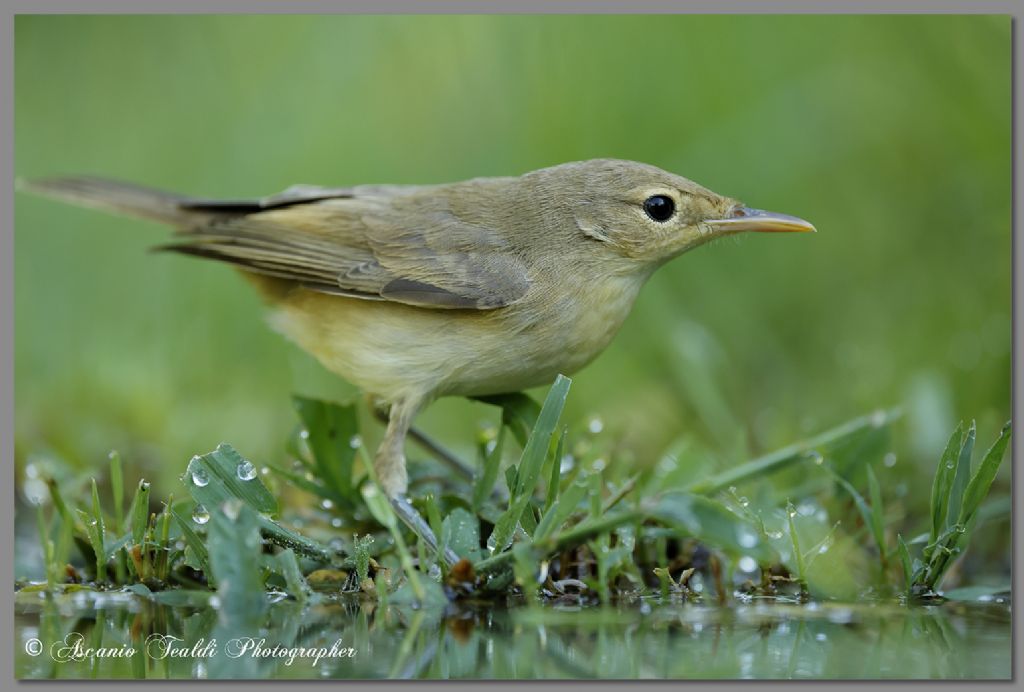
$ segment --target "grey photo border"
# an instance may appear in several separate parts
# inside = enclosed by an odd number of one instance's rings
[[[3,210],[0,232],[0,357],[0,436],[3,466],[13,471],[14,375],[13,351],[14,297],[14,16],[18,14],[195,14],[225,13],[270,14],[360,13],[457,14],[526,14],[530,13],[579,14],[651,14],[674,13],[736,14],[794,13],[837,14],[889,13],[906,14],[996,14],[1012,16],[1013,114],[1020,114],[1022,55],[1018,45],[1020,17],[1024,16],[1024,5],[1018,0],[830,0],[821,3],[804,0],[553,0],[478,0],[334,0],[330,2],[263,0],[180,0],[166,3],[123,0],[4,0],[0,5],[0,24],[6,49],[0,61],[3,99],[0,108],[3,168],[0,202]],[[3,600],[3,613],[9,625],[0,629],[0,679],[39,690],[60,689],[68,686],[56,681],[15,681],[13,647],[14,601]],[[1022,285],[1013,271],[1013,307],[1012,412],[1018,410],[1018,356],[1024,324],[1020,317]],[[661,681],[495,681],[504,686],[556,686],[560,689],[584,689],[584,685],[600,684],[620,686],[705,684],[682,680]],[[1021,651],[1020,618],[1013,617],[1011,682],[942,681],[943,688],[950,689],[979,685],[1016,688],[1017,662]],[[1022,182],[1016,173],[1023,149],[1015,127],[1012,138],[1013,228],[1018,229]],[[0,536],[0,555],[9,556],[13,550],[14,503],[12,483],[2,517],[7,528]],[[163,689],[210,689],[227,684],[250,684],[254,681],[152,681]],[[1022,512],[1012,509],[1013,542],[1012,563],[1015,589],[1021,589],[1017,547],[1022,531]],[[395,689],[408,684],[440,685],[446,681],[372,681],[376,689]],[[872,682],[872,689],[894,689],[905,684],[922,685],[940,681]],[[783,690],[794,681],[749,681],[757,687]],[[296,684],[292,681],[257,681],[263,689],[285,689]],[[14,588],[13,562],[9,562],[1,584],[10,593]],[[1022,247],[1013,236],[1012,259],[1014,270],[1020,263]],[[1018,434],[1013,437],[1011,465],[1018,457],[1023,442]],[[713,682],[715,688],[740,688],[746,681]],[[863,685],[866,681],[826,681],[831,685],[842,687]],[[1015,464],[1012,479],[1013,498],[1018,498]],[[116,681],[121,684],[135,685],[139,681]],[[823,681],[797,681],[803,684],[819,684]],[[305,684],[324,684],[329,681],[309,681]],[[461,680],[462,685],[479,684]]]

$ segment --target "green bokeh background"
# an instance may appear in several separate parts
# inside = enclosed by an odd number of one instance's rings
[[[910,489],[925,502],[936,455],[959,418],[978,418],[980,446],[987,446],[1010,414],[1011,226],[1010,19],[979,16],[452,16],[20,17],[16,21],[16,174],[22,177],[75,173],[105,175],[212,197],[271,194],[292,184],[435,183],[486,175],[510,175],[570,160],[616,156],[655,164],[755,206],[803,216],[818,226],[817,236],[752,236],[717,243],[685,255],[661,270],[645,288],[620,334],[601,358],[576,375],[567,413],[570,421],[598,415],[638,463],[650,463],[679,434],[691,434],[728,465],[878,408],[902,404],[906,412],[893,437],[896,465],[879,469],[884,484]],[[60,459],[87,474],[103,467],[108,449],[121,450],[132,478],[143,474],[157,482],[156,497],[178,489],[176,478],[191,455],[227,441],[258,462],[278,461],[295,419],[288,397],[293,392],[346,399],[355,392],[264,326],[258,297],[230,268],[181,257],[146,253],[166,232],[152,223],[108,216],[20,194],[16,197],[16,453],[20,479],[28,460]],[[420,425],[458,450],[468,450],[480,420],[494,417],[493,409],[459,400],[441,400],[420,417]]]

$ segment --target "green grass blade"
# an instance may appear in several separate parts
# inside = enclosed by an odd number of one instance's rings
[[[564,445],[567,434],[567,428],[563,428],[558,440],[550,469],[549,477],[546,490],[545,502],[543,511],[546,512],[550,509],[556,500],[559,492],[561,473],[561,462],[564,452]]]
[[[559,375],[549,391],[536,423],[523,450],[514,487],[510,488],[510,507],[499,519],[488,541],[488,548],[493,552],[503,552],[511,543],[515,530],[536,487],[541,467],[548,454],[552,435],[559,419],[571,384],[571,379]]]
[[[257,512],[240,498],[233,498],[211,512],[207,538],[211,570],[216,580],[223,615],[234,621],[243,622],[251,620],[253,615],[262,612],[266,605],[265,588],[262,576],[262,561],[263,545],[260,535]]]
[[[211,511],[229,499],[238,498],[258,513],[275,514],[278,509],[277,501],[256,474],[253,465],[228,444],[220,444],[214,451],[192,458],[188,465],[184,480],[193,499]]]
[[[308,432],[308,443],[314,459],[318,476],[340,496],[341,500],[351,508],[357,504],[359,499],[357,490],[353,481],[353,468],[358,446],[353,443],[358,433],[358,422],[355,404],[342,405],[295,396],[294,405]]]
[[[101,582],[106,581],[106,575],[107,555],[105,545],[105,525],[102,510],[100,504],[97,484],[95,478],[91,478],[91,487],[92,513],[89,525],[89,535],[96,558],[97,574],[97,580]]]
[[[690,493],[711,494],[746,481],[771,474],[796,463],[808,461],[807,453],[817,449],[840,444],[856,436],[883,427],[900,415],[894,410],[873,413],[847,422],[812,438],[786,447],[764,456],[739,465],[709,478],[692,483],[685,489]]]
[[[172,516],[178,525],[182,535],[182,539],[195,556],[200,568],[213,584],[214,578],[210,570],[209,557],[206,544],[193,527],[193,522],[191,518],[183,514],[176,506],[172,505],[170,509]]]
[[[801,549],[798,532],[794,521],[797,511],[791,502],[787,502],[786,510],[789,534],[797,567],[798,578],[803,592],[807,590],[807,580],[805,560]]]
[[[778,557],[774,549],[762,538],[760,528],[753,521],[732,511],[722,503],[707,497],[682,491],[671,491],[657,498],[650,506],[649,515],[672,527],[683,535],[693,537],[734,557],[749,555],[757,560],[759,564],[764,564]]]
[[[945,529],[948,504],[949,493],[959,454],[962,447],[963,423],[961,422],[951,435],[941,456],[934,476],[930,503],[932,523],[929,543],[934,544]]]
[[[482,472],[474,484],[472,500],[472,506],[474,510],[479,510],[491,495],[499,473],[506,431],[506,427],[502,424],[498,431],[494,446],[489,452],[485,450]]]
[[[533,537],[535,541],[545,540],[567,521],[570,516],[588,494],[589,488],[588,476],[581,476],[568,486],[542,516]]]
[[[887,561],[887,553],[884,534],[884,509],[880,486],[872,467],[868,464],[867,469],[868,486],[871,505],[871,520],[870,525],[881,559],[884,571]]]
[[[214,451],[204,455],[193,457],[189,464],[184,480],[193,500],[211,512],[231,499],[238,499],[256,512],[258,526],[263,534],[275,544],[319,560],[330,561],[332,553],[323,545],[286,528],[266,516],[277,512],[277,502],[248,461],[229,445],[221,444]]]
[[[305,603],[310,597],[312,592],[301,572],[295,553],[290,549],[286,549],[275,557],[279,573],[284,577],[287,592],[300,603]]]
[[[901,535],[897,533],[897,543],[898,551],[904,575],[905,591],[909,594],[911,590],[914,578],[912,567],[912,563],[908,548]]]
[[[1002,429],[999,437],[987,452],[967,486],[963,498],[957,523],[966,525],[977,513],[989,491],[1000,465],[1012,433],[1011,422],[1007,422]]]
[[[111,490],[114,507],[114,533],[120,535],[124,529],[124,499],[123,476],[122,460],[120,454],[116,451],[111,451],[109,455],[110,467],[110,476]]]
[[[141,478],[138,485],[130,507],[129,516],[131,524],[131,531],[133,544],[137,545],[142,543],[148,520],[149,510],[149,497],[151,488],[150,483]]]
[[[971,477],[971,463],[976,435],[976,423],[972,421],[967,433],[966,438],[959,454],[950,489],[946,512],[945,523],[946,528],[953,526],[957,521],[960,514],[964,494]]]
[[[399,559],[411,588],[417,600],[422,603],[425,599],[426,593],[414,566],[412,556],[405,542],[398,525],[398,519],[388,499],[378,488],[377,483],[367,483],[360,489],[366,505],[375,519],[391,533],[398,553]]]

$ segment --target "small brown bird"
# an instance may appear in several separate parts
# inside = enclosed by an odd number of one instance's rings
[[[388,495],[397,499],[408,489],[403,442],[415,414],[433,399],[446,395],[475,396],[511,392],[548,383],[559,373],[570,374],[594,359],[608,344],[628,314],[643,283],[665,262],[714,238],[746,231],[814,231],[812,225],[798,218],[751,209],[678,176],[649,165],[622,160],[600,159],[553,166],[516,177],[480,178],[457,183],[425,186],[367,185],[345,188],[300,185],[256,201],[199,199],[95,178],[63,178],[27,183],[29,189],[61,199],[158,221],[176,227],[174,242],[161,248],[236,265],[259,287],[272,309],[270,323],[334,372],[392,404],[387,431],[374,459],[377,477]]]

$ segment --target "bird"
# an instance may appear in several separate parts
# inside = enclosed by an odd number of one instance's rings
[[[385,433],[372,463],[381,488],[418,533],[429,528],[409,514],[405,443],[414,416],[432,401],[443,396],[477,397],[522,391],[579,371],[607,347],[629,313],[643,285],[658,268],[679,255],[716,239],[744,232],[809,232],[815,226],[797,217],[755,209],[680,176],[645,163],[607,158],[564,163],[515,176],[481,177],[453,183],[421,185],[369,184],[343,187],[297,184],[278,194],[253,199],[217,199],[189,196],[97,177],[62,177],[24,181],[25,190],[70,202],[173,226],[172,239],[156,249],[224,262],[237,268],[263,295],[270,325],[320,361],[327,369],[390,405]]]

